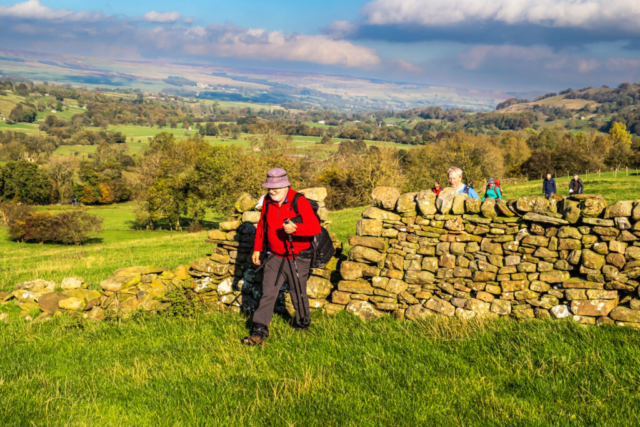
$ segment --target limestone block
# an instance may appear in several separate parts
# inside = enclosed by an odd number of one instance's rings
[[[251,195],[247,193],[243,193],[237,200],[234,205],[237,211],[241,213],[252,210],[257,202],[251,197]]]
[[[444,300],[434,296],[425,303],[425,307],[437,313],[447,316],[454,316],[455,312],[455,307],[448,302]]]
[[[479,214],[481,210],[481,205],[482,203],[480,199],[467,199],[465,202],[465,207],[466,213],[471,214]]]
[[[370,236],[379,237],[382,232],[383,224],[381,220],[365,219],[360,219],[356,225],[356,232],[358,236]]]
[[[399,215],[390,211],[384,210],[374,207],[369,207],[362,213],[362,217],[364,218],[380,220],[400,221],[402,217]]]
[[[366,321],[375,320],[383,315],[370,303],[366,301],[354,300],[347,305],[345,310],[350,313],[359,317],[361,320]]]
[[[517,209],[521,212],[541,212],[545,210],[549,205],[549,201],[543,197],[533,196],[525,196],[517,200],[516,205]]]
[[[611,299],[609,300],[574,300],[571,304],[571,310],[575,315],[584,316],[607,316],[618,304],[618,299]]]
[[[550,311],[553,318],[558,319],[566,318],[572,316],[572,314],[569,309],[570,308],[566,305],[558,305],[556,306],[551,308]]]
[[[416,199],[417,206],[420,213],[425,216],[431,215],[435,215],[437,213],[436,204],[436,195],[430,190],[422,190],[417,194]]]
[[[326,188],[322,187],[316,187],[312,188],[308,188],[297,191],[304,195],[307,199],[315,201],[319,203],[323,203],[327,196],[327,192]]]
[[[330,294],[333,287],[329,280],[316,276],[310,276],[307,282],[307,294],[309,298],[318,299],[323,299],[327,298]]]
[[[607,205],[605,200],[600,196],[592,196],[581,201],[581,206],[580,206],[583,216],[589,218],[597,218],[605,209]]]
[[[461,215],[465,213],[465,202],[469,197],[467,194],[463,193],[459,193],[454,196],[454,197],[452,205],[452,209],[451,212],[456,215]]]
[[[396,188],[390,187],[376,187],[372,193],[372,201],[374,206],[382,208],[388,210],[392,211],[396,208],[396,203],[400,196],[400,192]]]
[[[219,225],[219,229],[222,231],[227,231],[227,232],[236,230],[240,227],[241,223],[238,219],[233,221],[228,221],[220,222]]]
[[[481,208],[481,212],[484,217],[489,218],[494,218],[498,215],[497,214],[495,207],[496,203],[494,199],[488,198],[482,202]]]
[[[439,213],[446,215],[451,211],[453,204],[453,200],[456,194],[457,194],[453,188],[449,187],[443,189],[439,195],[436,200],[436,207]]]
[[[628,217],[632,216],[633,206],[633,201],[619,201],[605,208],[604,218],[607,219],[622,217]]]
[[[353,281],[349,281],[343,280],[338,283],[338,290],[343,292],[347,292],[356,294],[373,295],[373,287],[367,282],[363,280]]]
[[[434,315],[433,311],[429,310],[420,304],[415,304],[406,309],[405,314],[405,318],[412,321],[423,320],[426,318]]]

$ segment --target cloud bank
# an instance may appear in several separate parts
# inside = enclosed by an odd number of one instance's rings
[[[177,11],[163,12],[150,11],[139,18],[130,18],[93,12],[74,12],[64,9],[53,9],[43,5],[37,0],[29,0],[9,6],[0,6],[2,21],[0,28],[0,41],[4,47],[38,50],[58,48],[58,53],[96,54],[107,55],[112,51],[117,59],[126,51],[126,58],[163,57],[179,58],[186,56],[213,59],[217,57],[248,59],[260,61],[280,61],[299,62],[339,67],[368,69],[380,65],[381,59],[374,49],[357,45],[350,41],[338,39],[327,35],[312,35],[288,34],[278,31],[268,32],[262,29],[245,28],[228,24],[221,25],[191,26],[192,19],[183,17],[182,13]]]
[[[492,21],[511,25],[520,24],[532,24],[551,27],[608,28],[624,28],[635,33],[640,33],[637,23],[640,18],[640,3],[636,0],[374,0],[363,7],[362,12],[367,23],[372,25],[413,24],[429,26],[439,26],[478,21]]]

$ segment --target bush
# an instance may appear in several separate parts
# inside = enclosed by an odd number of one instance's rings
[[[23,219],[17,219],[9,224],[9,234],[12,239],[29,242],[33,241],[43,243],[45,242],[67,244],[82,244],[89,240],[92,236],[101,231],[101,226],[103,219],[95,215],[89,214],[84,211],[70,211],[54,215],[47,213],[32,213],[28,215]]]
[[[23,221],[33,212],[31,207],[29,205],[11,202],[2,202],[0,205],[0,218],[4,226],[8,226],[12,223],[16,221]]]

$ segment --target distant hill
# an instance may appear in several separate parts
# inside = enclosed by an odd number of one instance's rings
[[[575,112],[583,112],[587,115],[600,112],[607,115],[623,110],[640,106],[640,84],[621,83],[617,88],[610,88],[605,86],[598,88],[589,87],[577,90],[568,89],[555,93],[550,93],[539,97],[530,102],[512,98],[498,105],[497,109],[506,112],[532,111],[538,108],[549,108],[554,109],[563,108]]]
[[[474,111],[489,111],[495,109],[495,105],[509,98],[507,94],[500,92],[491,92],[362,78],[352,76],[224,67],[201,64],[173,63],[161,61],[121,61],[66,55],[57,55],[5,49],[0,49],[0,78],[26,78],[36,81],[49,81],[87,87],[124,88],[139,89],[146,92],[165,92],[193,98],[244,102],[285,103],[363,112],[374,110],[398,110],[436,106],[447,108],[461,108]]]

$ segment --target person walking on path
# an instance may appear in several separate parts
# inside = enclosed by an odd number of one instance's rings
[[[295,310],[295,326],[301,330],[307,330],[310,324],[309,303],[306,290],[307,280],[309,275],[311,259],[299,255],[310,248],[313,237],[321,232],[320,223],[309,201],[292,189],[285,170],[280,168],[268,171],[266,182],[262,185],[269,189],[269,194],[265,197],[261,212],[261,217],[257,226],[252,262],[265,270],[262,285],[262,294],[257,311],[253,314],[253,325],[249,336],[241,340],[244,345],[261,345],[269,334],[269,326],[272,318],[277,297],[284,282],[288,283],[291,297]],[[296,199],[298,215],[292,205]]]
[[[581,180],[577,174],[575,174],[572,180],[569,185],[569,193],[570,195],[583,194],[584,192],[584,188],[582,180]]]
[[[557,193],[555,180],[550,176],[552,175],[547,173],[546,178],[543,182],[543,193],[546,199],[549,199],[550,196]]]
[[[497,186],[496,181],[494,178],[489,178],[487,187],[486,188],[485,194],[482,200],[484,201],[486,198],[497,199],[502,199],[502,195],[499,187]]]
[[[479,199],[477,192],[470,186],[463,183],[462,178],[463,173],[461,169],[457,167],[451,167],[448,171],[449,182],[451,187],[458,193],[463,193],[468,194],[469,198],[475,199]]]
[[[442,188],[439,183],[439,182],[436,181],[434,184],[433,189],[432,187],[432,192],[436,194],[436,196],[438,196],[442,190]]]

